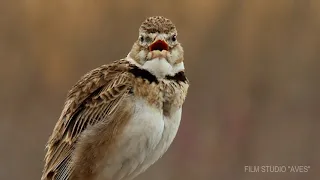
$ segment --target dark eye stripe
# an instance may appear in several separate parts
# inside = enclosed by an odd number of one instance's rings
[[[147,42],[151,42],[152,40],[152,38],[148,36],[145,38],[146,43]]]

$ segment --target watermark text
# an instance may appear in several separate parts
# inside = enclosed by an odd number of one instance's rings
[[[249,165],[248,166],[244,166],[244,172],[253,173],[281,173],[285,172],[294,173],[306,173],[310,170],[310,166],[300,165],[291,165],[287,166],[283,165],[265,165],[259,166],[253,165],[255,166]]]

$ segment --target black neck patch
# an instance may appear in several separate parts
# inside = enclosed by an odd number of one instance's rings
[[[181,71],[177,73],[173,76],[171,76],[167,75],[166,78],[166,79],[171,80],[173,80],[177,82],[187,82],[187,79],[184,72],[182,71]]]
[[[139,78],[145,79],[149,81],[151,83],[155,82],[157,84],[159,83],[158,79],[155,77],[157,76],[155,76],[148,71],[143,69],[141,69],[135,66],[136,67],[134,67],[128,71],[131,73],[136,77],[141,77]]]

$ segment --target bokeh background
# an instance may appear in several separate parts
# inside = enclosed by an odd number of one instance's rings
[[[320,79],[320,0],[199,0],[153,1],[139,0],[135,1],[81,0],[74,1],[66,0],[45,1],[37,0],[0,0],[0,7],[0,160],[0,180],[29,180],[40,179],[42,170],[45,144],[60,114],[68,90],[84,73],[96,67],[126,56],[138,35],[139,24],[148,16],[161,15],[168,17],[175,23],[179,31],[178,37],[185,50],[185,63],[191,86],[184,108],[182,124],[173,145],[161,160],[140,176],[136,180],[257,180],[296,180],[319,179],[320,175]],[[294,166],[301,165],[310,167],[306,173],[253,173],[245,172],[245,165],[251,166],[276,165]]]

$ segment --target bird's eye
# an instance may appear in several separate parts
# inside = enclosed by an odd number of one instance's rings
[[[171,38],[171,39],[173,42],[176,41],[176,35],[173,35]]]
[[[144,37],[142,35],[140,38],[140,42],[143,42],[144,41]]]

